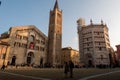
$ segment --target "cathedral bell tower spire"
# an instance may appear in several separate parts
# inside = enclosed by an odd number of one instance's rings
[[[50,63],[50,67],[51,66],[57,67],[61,65],[61,55],[62,51],[61,53],[62,45],[62,12],[63,11],[59,10],[58,4],[58,0],[56,0],[53,10],[50,11],[49,27],[48,34],[48,49],[47,58],[48,56],[47,61],[49,65]]]
[[[57,0],[56,1],[54,6],[54,10],[57,9],[59,9],[58,2]]]

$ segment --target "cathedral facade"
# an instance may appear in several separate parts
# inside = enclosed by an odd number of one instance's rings
[[[0,46],[1,48],[0,57],[1,57],[0,61],[2,64],[9,65],[18,65],[22,66],[26,65],[31,66],[43,66],[45,64],[50,67],[56,67],[61,65],[62,41],[62,12],[63,11],[59,10],[58,1],[56,0],[53,10],[50,11],[49,28],[48,33],[48,37],[40,31],[37,27],[33,25],[23,26],[15,26],[10,28],[8,32],[3,33],[0,38],[1,41],[3,41]],[[4,41],[7,45],[2,45],[2,44]],[[3,46],[5,47],[5,51],[2,50]],[[10,46],[7,46],[8,44]]]
[[[19,26],[11,27],[7,33],[3,33],[0,38],[0,40],[1,40],[9,44],[9,53],[7,50],[7,54],[4,56],[8,56],[5,59],[5,64],[8,65],[12,65],[25,66],[23,65],[32,66],[43,66],[46,62],[47,46],[47,39],[46,35],[45,35],[38,29],[33,25],[28,25],[30,26]],[[0,56],[2,56],[1,54]]]

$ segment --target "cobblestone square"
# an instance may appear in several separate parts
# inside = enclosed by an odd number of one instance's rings
[[[22,68],[18,69],[14,68],[12,69],[7,69],[4,71],[0,71],[0,80],[120,80],[120,74],[119,74],[120,72],[118,68],[114,69],[102,69],[90,68],[86,69],[88,68],[74,69],[74,71],[73,78],[70,78],[68,73],[68,77],[65,77],[64,72],[64,70],[62,69],[46,68],[48,69],[44,68],[46,69],[29,68]],[[106,74],[106,73],[110,73],[111,74]],[[115,72],[116,71],[118,72]],[[112,73],[113,72],[115,73]],[[102,76],[99,76],[100,75]],[[92,76],[94,77],[91,77]]]

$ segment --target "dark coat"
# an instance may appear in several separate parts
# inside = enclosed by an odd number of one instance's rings
[[[74,64],[71,60],[69,63],[70,70],[71,69],[75,68],[74,67]]]
[[[65,64],[64,72],[66,75],[69,71],[69,66],[66,62]]]

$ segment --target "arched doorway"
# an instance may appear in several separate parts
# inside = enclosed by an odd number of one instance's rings
[[[93,67],[93,64],[92,57],[91,53],[87,53],[86,56],[87,66],[89,67]]]
[[[15,66],[16,58],[16,56],[13,56],[12,58],[11,65]]]
[[[27,56],[27,64],[28,66],[32,64],[33,59],[34,55],[33,52],[29,52]]]
[[[88,60],[88,66],[90,67],[94,66],[92,64],[92,60]]]
[[[40,60],[40,66],[42,69],[43,65],[43,56]]]

